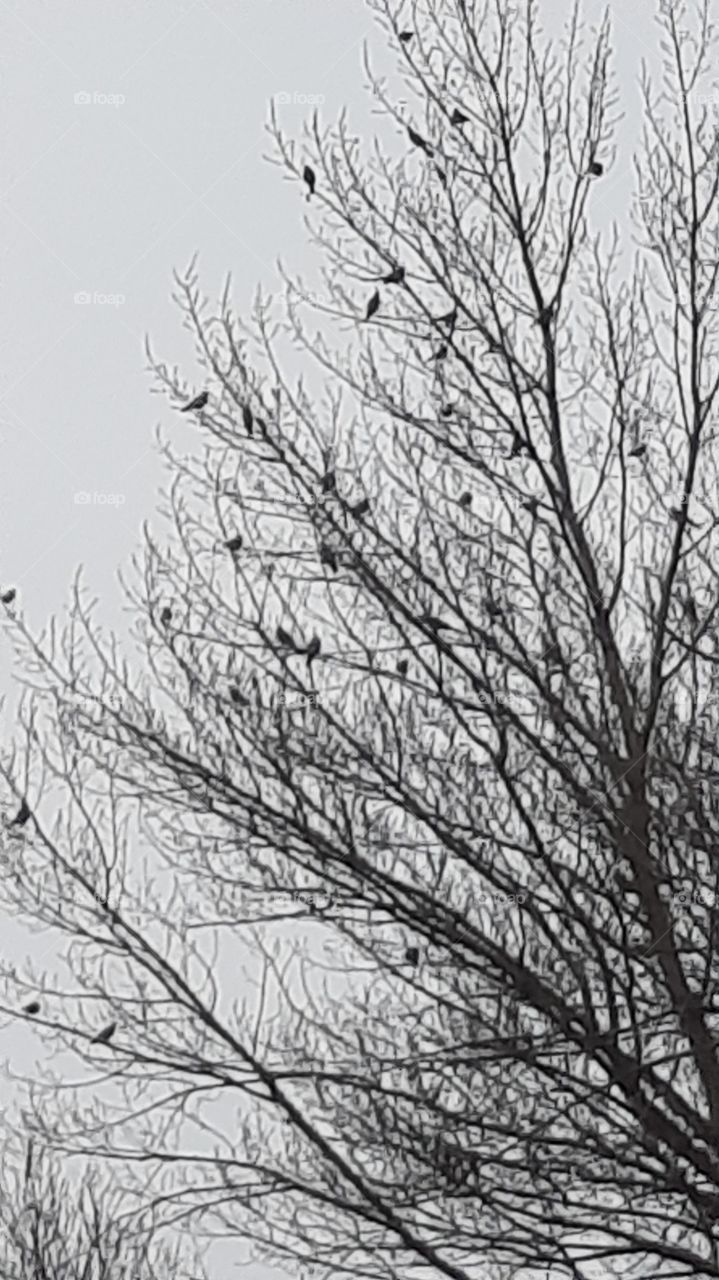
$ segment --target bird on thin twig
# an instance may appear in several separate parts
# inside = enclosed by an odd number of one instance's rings
[[[209,394],[207,391],[203,391],[194,398],[180,410],[183,413],[202,410],[207,405],[209,398]]]
[[[489,617],[492,619],[497,619],[503,617],[503,609],[498,603],[491,598],[489,598],[486,603],[487,612]]]
[[[398,265],[392,269],[389,273],[381,278],[382,283],[390,285],[400,284],[404,282],[406,273],[405,268]]]
[[[371,297],[367,305],[365,317],[365,321],[369,321],[377,312],[379,310],[380,302],[380,295],[378,290],[376,290]]]
[[[336,555],[333,549],[323,542],[320,547],[320,563],[329,568],[336,573],[338,568],[338,564]]]
[[[322,492],[326,494],[334,490],[336,486],[336,473],[333,469],[326,472],[322,479]]]
[[[231,685],[229,689],[229,696],[232,703],[238,706],[247,707],[250,705],[250,701],[240,690],[237,686]]]
[[[40,1012],[41,1006],[39,1000],[32,1000],[23,1006],[23,1012],[24,1012],[30,1015],[35,1015]]]
[[[400,43],[407,45],[414,37],[414,32],[410,30],[405,30],[400,32],[398,36]]]
[[[160,622],[162,626],[166,628],[170,623],[172,619],[172,610],[170,606],[165,606],[160,613]]]
[[[10,588],[1,595],[0,598],[3,604],[8,605],[12,604],[16,597],[17,593],[16,588]]]
[[[470,122],[470,118],[459,109],[455,108],[452,113],[450,124],[456,127],[460,127]]]
[[[306,198],[308,201],[315,192],[316,184],[316,173],[308,163],[303,170],[303,179],[306,184],[308,189]]]
[[[248,404],[244,404],[242,410],[243,424],[248,436],[253,437],[253,428],[254,418],[252,410]]]
[[[457,322],[458,316],[458,308],[455,307],[444,315],[435,318],[435,323],[449,326],[451,332],[454,328]]]
[[[525,501],[520,504],[523,509],[529,512],[532,517],[536,517],[539,506],[539,502],[537,498],[533,497]]]
[[[416,947],[408,947],[405,951],[405,959],[407,963],[413,966],[417,965],[419,961],[419,949]]]
[[[368,498],[364,498],[349,508],[351,514],[356,518],[360,519],[370,511],[370,502]]]
[[[117,1025],[115,1021],[106,1026],[90,1040],[90,1044],[108,1044],[112,1038],[115,1032]]]
[[[408,129],[408,135],[411,143],[416,147],[422,150],[427,156],[431,157],[434,153],[433,149],[427,141],[415,130],[410,126]]]
[[[528,452],[528,446],[526,442],[522,440],[521,436],[515,431],[512,438],[512,447],[509,456],[511,460],[525,452]]]
[[[243,542],[242,536],[238,534],[225,541],[224,545],[231,553],[235,553],[241,549]]]
[[[603,176],[604,171],[604,167],[600,161],[592,160],[588,167],[588,175],[595,177]]]
[[[12,828],[16,826],[21,827],[27,823],[31,816],[31,810],[25,798],[21,802],[18,812],[8,825]]]
[[[397,664],[397,672],[403,677],[407,675],[409,667],[409,663],[407,659],[400,659]]]
[[[460,507],[465,509],[471,506],[472,500],[472,494],[469,492],[465,492],[460,496],[459,503]]]
[[[449,352],[449,348],[447,344],[441,344],[439,348],[433,353],[432,359],[437,362],[445,360]]]
[[[285,647],[288,647],[294,650],[296,647],[293,639],[283,628],[279,627],[277,629],[277,639],[279,643]]]
[[[320,654],[321,642],[319,636],[314,636],[306,648],[306,654],[307,666],[310,667],[315,658]]]
[[[647,444],[639,442],[628,453],[628,457],[633,458],[641,458],[647,453]]]

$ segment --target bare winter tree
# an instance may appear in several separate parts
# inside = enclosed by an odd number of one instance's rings
[[[5,1148],[3,1164],[3,1196],[0,1205],[0,1270],[4,1280],[162,1280],[182,1274],[178,1246],[161,1245],[146,1222],[129,1212],[117,1190],[98,1183],[97,1175],[69,1177],[47,1154],[39,1154],[30,1142],[26,1148],[23,1171],[13,1180],[14,1153]]]
[[[717,117],[707,83],[714,38],[706,10],[659,13],[665,73],[659,93],[643,79],[646,131],[627,225],[606,240],[595,229],[605,190],[624,178],[613,144],[619,114],[607,22],[586,41],[575,11],[560,50],[539,34],[534,7],[423,0],[398,17],[388,0],[373,3],[407,90],[368,72],[385,135],[362,147],[345,119],[293,145],[274,124],[277,153],[302,194],[325,271],[314,292],[288,278],[283,322],[263,298],[247,331],[235,319],[228,289],[215,313],[202,296],[194,264],[178,282],[177,298],[196,339],[202,376],[191,386],[154,357],[151,363],[190,444],[170,446],[169,540],[150,533],[128,588],[141,660],[99,629],[81,588],[67,629],[34,640],[18,618],[15,633],[29,683],[20,717],[26,735],[2,768],[13,798],[5,841],[7,899],[59,942],[51,966],[6,967],[6,1012],[30,1007],[44,1046],[81,1057],[92,1073],[78,1081],[75,1056],[31,1083],[28,1123],[47,1146],[111,1161],[157,1213],[252,1243],[262,1255],[325,1276],[398,1277],[418,1268],[455,1278],[545,1268],[563,1275],[719,1275],[719,1140],[716,733],[717,540]]]

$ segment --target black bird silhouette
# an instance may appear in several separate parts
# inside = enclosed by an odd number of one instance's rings
[[[444,419],[448,419],[453,416],[455,411],[454,406],[450,405],[442,406],[439,412],[441,417]]]
[[[15,588],[9,588],[0,598],[3,604],[10,605],[15,600],[17,592]]]
[[[242,546],[243,540],[241,535],[238,534],[225,541],[225,546],[232,554],[240,550]]]
[[[512,447],[509,456],[510,460],[520,455],[524,452],[528,452],[528,446],[522,439],[519,434],[515,432],[512,439]]]
[[[451,628],[451,625],[435,615],[428,613],[423,615],[419,618],[420,623],[430,628],[435,634],[442,628]]]
[[[408,135],[411,143],[423,151],[427,156],[431,157],[434,153],[433,149],[423,137],[415,130],[410,126],[408,129]]]
[[[458,319],[458,309],[455,307],[445,314],[436,318],[436,324],[448,324],[451,332],[453,331]]]
[[[409,663],[407,659],[401,659],[397,664],[397,672],[403,677],[407,675],[409,667]]]
[[[413,966],[417,965],[419,961],[419,949],[416,947],[408,947],[405,952],[405,959],[407,963]]]
[[[112,1022],[105,1027],[96,1035],[90,1040],[90,1044],[108,1044],[112,1038],[115,1032],[117,1026],[116,1022]]]
[[[414,37],[414,31],[406,30],[399,33],[399,40],[402,44],[406,44],[410,42]]]
[[[323,543],[320,547],[320,563],[330,568],[333,572],[337,573],[338,565],[336,555],[332,548]]]
[[[472,500],[472,495],[469,491],[462,494],[459,500],[459,505],[463,508],[467,508],[471,506]]]
[[[320,654],[321,642],[318,636],[314,636],[306,648],[306,652],[307,666],[309,667],[314,659]]]
[[[368,322],[377,312],[380,305],[380,296],[379,291],[376,290],[371,297],[367,305],[365,319]]]
[[[364,498],[349,508],[350,512],[354,517],[359,519],[369,512],[370,508],[370,502],[368,498]]]
[[[252,411],[249,405],[245,404],[242,409],[243,423],[248,436],[253,437],[253,425],[254,419]]]
[[[167,627],[170,623],[172,619],[172,611],[169,606],[165,606],[160,613],[160,622],[163,627]]]
[[[589,164],[588,173],[591,176],[598,177],[603,175],[604,171],[604,166],[599,162],[594,160]]]
[[[303,172],[303,179],[308,188],[307,197],[307,201],[314,195],[316,186],[316,173],[310,165],[305,165]]]
[[[404,267],[400,266],[396,266],[386,275],[381,277],[382,283],[389,285],[400,284],[404,282],[406,273]]]
[[[286,647],[288,647],[294,650],[296,646],[292,637],[282,628],[278,626],[277,633],[277,639],[280,644]]]
[[[530,499],[521,503],[521,507],[529,512],[534,517],[537,515],[539,503],[537,498],[530,498]]]
[[[31,817],[31,811],[27,802],[24,798],[20,805],[18,812],[8,825],[11,827],[18,826],[24,826]]]
[[[201,410],[207,405],[209,398],[209,394],[206,390],[199,394],[180,410],[183,413],[187,413],[193,411],[197,411]]]
[[[639,443],[629,451],[628,456],[631,458],[641,458],[647,452],[647,444]]]
[[[40,1002],[36,1000],[32,1000],[23,1006],[23,1011],[31,1015],[35,1015],[40,1012],[41,1007]]]
[[[322,492],[325,494],[330,492],[336,488],[336,474],[333,468],[332,470],[326,472],[322,479]]]
[[[434,354],[432,358],[436,361],[443,361],[447,357],[449,349],[447,344],[441,344],[441,345]]]
[[[231,685],[229,689],[229,696],[231,701],[235,705],[246,707],[250,706],[250,701],[240,690],[237,686]]]
[[[460,127],[470,122],[470,118],[459,109],[455,108],[452,113],[450,123],[454,126]]]
[[[487,613],[490,618],[495,619],[503,616],[503,610],[493,599],[489,598],[486,602]]]

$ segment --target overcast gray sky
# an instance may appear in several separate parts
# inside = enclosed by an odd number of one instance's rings
[[[327,121],[348,105],[359,127],[371,120],[361,64],[361,42],[368,37],[381,57],[382,38],[360,0],[51,0],[0,0],[0,459],[0,585],[18,587],[19,603],[35,628],[66,604],[72,575],[82,563],[106,624],[118,621],[121,597],[115,574],[138,544],[141,522],[154,514],[162,472],[153,437],[158,421],[191,437],[191,428],[149,390],[142,340],[149,333],[155,352],[194,378],[192,350],[170,297],[172,269],[183,269],[196,251],[203,288],[213,298],[231,270],[237,311],[246,315],[257,286],[277,288],[276,258],[302,273],[308,263],[303,192],[263,159],[271,144],[264,131],[271,96],[285,95],[280,118],[297,139],[315,96]],[[619,158],[595,205],[599,219],[623,218],[632,184],[631,150],[637,139],[639,62],[656,48],[653,2],[628,0],[614,4],[615,56],[627,119]],[[568,12],[564,0],[544,0],[544,24],[557,31]],[[0,635],[0,693],[11,688],[10,649]],[[583,6],[589,24],[599,20],[603,5],[591,0]]]

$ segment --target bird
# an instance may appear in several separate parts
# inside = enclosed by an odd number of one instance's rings
[[[8,605],[12,604],[16,597],[17,592],[15,588],[10,588],[1,595],[0,599],[4,605]]]
[[[336,555],[333,549],[328,545],[323,543],[320,547],[320,563],[329,568],[336,573],[338,568],[338,564]]]
[[[172,610],[169,606],[165,606],[160,613],[160,622],[163,627],[167,627],[170,623],[172,619]]]
[[[401,659],[397,664],[397,672],[403,677],[407,675],[409,667],[409,663],[407,659]]]
[[[277,640],[282,645],[294,649],[295,645],[293,638],[282,628],[278,626],[277,633]]]
[[[522,508],[530,513],[534,517],[536,517],[538,511],[539,503],[538,499],[533,497],[525,501],[520,504]]]
[[[408,129],[408,133],[409,139],[412,144],[425,152],[430,158],[434,153],[433,149],[419,133],[410,126]]]
[[[405,950],[405,959],[407,963],[414,966],[418,964],[419,960],[419,949],[416,947],[410,947]]]
[[[435,323],[445,325],[443,324],[449,325],[451,331],[453,330],[457,322],[458,316],[458,311],[457,307],[455,307],[445,314],[436,318]]]
[[[410,30],[405,30],[400,32],[398,36],[400,43],[407,45],[414,37],[414,32]]]
[[[238,534],[225,541],[224,545],[232,554],[240,550],[242,546],[243,540],[241,535]]]
[[[377,312],[380,305],[380,295],[378,290],[376,290],[371,297],[367,305],[365,317],[365,321],[369,321]]]
[[[115,1021],[106,1026],[90,1040],[90,1044],[108,1044],[112,1038],[115,1032],[117,1025]]]
[[[458,127],[460,127],[469,122],[470,118],[459,109],[455,108],[452,113],[450,121],[451,125]]]
[[[31,817],[31,811],[27,802],[24,798],[20,805],[18,812],[8,825],[12,827],[17,826],[24,826]]]
[[[437,362],[442,361],[447,357],[449,349],[447,344],[441,344],[441,345],[434,354],[432,358]]]
[[[643,443],[638,443],[628,452],[628,457],[633,458],[641,458],[647,452],[647,445]]]
[[[435,615],[428,613],[422,615],[419,620],[420,623],[430,628],[433,632],[437,633],[441,628],[451,628],[451,625]]]
[[[23,1012],[27,1013],[31,1015],[35,1015],[40,1012],[41,1006],[39,1000],[32,1000],[23,1006]]]
[[[250,705],[249,699],[241,692],[237,686],[231,685],[229,689],[229,697],[233,704],[245,707]]]
[[[306,652],[307,666],[309,667],[313,661],[319,654],[321,646],[321,642],[318,636],[314,636],[306,648]]]
[[[450,405],[446,405],[441,407],[440,412],[440,416],[445,419],[452,417],[455,411],[454,406]]]
[[[604,171],[604,166],[599,162],[595,160],[592,160],[589,165],[588,170],[588,174],[591,176],[598,177],[603,175]]]
[[[389,285],[399,284],[403,283],[406,275],[405,268],[398,265],[392,269],[389,273],[381,278],[382,283]]]
[[[252,411],[249,405],[245,404],[242,409],[243,424],[249,437],[253,437],[253,424],[254,420]]]
[[[183,413],[187,413],[193,411],[198,411],[204,409],[208,402],[209,398],[209,393],[205,390],[199,394],[180,410]]]
[[[370,502],[368,498],[364,498],[349,508],[351,514],[356,518],[360,519],[370,511]]]
[[[332,470],[326,472],[322,479],[322,492],[325,494],[331,492],[336,486],[336,474],[333,468]]]
[[[518,456],[523,452],[528,452],[528,445],[522,439],[517,432],[514,432],[512,439],[512,447],[509,456],[510,460]]]
[[[500,605],[490,598],[486,603],[487,612],[490,618],[495,619],[503,616],[503,611]]]
[[[305,165],[303,171],[303,179],[308,188],[307,197],[307,201],[315,194],[316,182],[316,173],[310,165]]]
[[[472,495],[470,492],[466,492],[461,495],[459,501],[459,505],[463,508],[467,508],[471,506],[472,500]]]

